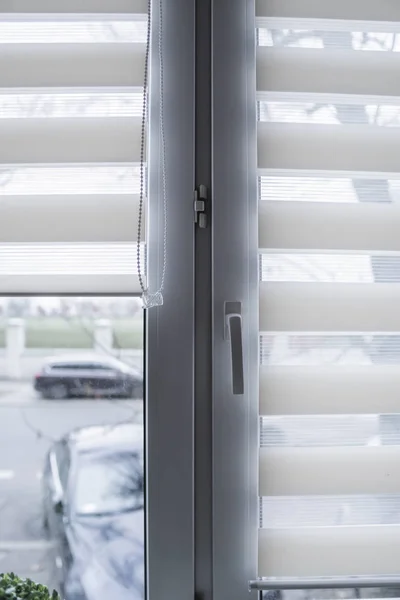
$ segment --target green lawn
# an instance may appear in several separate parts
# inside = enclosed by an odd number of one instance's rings
[[[27,348],[76,348],[89,349],[93,347],[93,324],[87,320],[74,319],[66,320],[58,317],[52,318],[47,317],[43,318],[37,317],[27,319],[26,324],[26,344]],[[114,337],[114,347],[122,349],[137,349],[142,348],[143,342],[142,321],[139,319],[116,319],[113,321]],[[5,325],[3,321],[0,324],[0,347],[5,347]]]

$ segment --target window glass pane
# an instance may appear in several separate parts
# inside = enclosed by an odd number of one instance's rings
[[[350,32],[346,31],[324,30],[323,31],[302,29],[274,29],[260,28],[258,31],[258,41],[261,46],[289,47],[294,48],[305,48],[318,50],[324,48],[354,50],[358,51],[395,52],[400,51],[400,39],[398,33],[363,32],[358,31]]]
[[[82,462],[74,486],[73,509],[77,515],[97,516],[102,515],[112,515],[127,511],[142,510],[144,505],[143,472],[143,465],[142,448],[138,448],[138,453],[124,452],[118,450],[94,457],[86,456],[84,452],[81,459]]]
[[[86,297],[0,297],[0,559],[2,572],[13,572],[63,591],[63,600],[101,597],[100,589],[111,588],[113,598],[144,598],[144,521],[143,416],[143,311],[138,297]],[[52,448],[56,454],[60,481],[54,481],[47,457]]]
[[[287,101],[260,100],[258,104],[259,119],[264,122],[285,123],[299,123],[321,125],[373,125],[387,127],[398,127],[400,123],[400,106],[394,104],[352,103],[354,104],[303,102],[293,99],[289,96]]]

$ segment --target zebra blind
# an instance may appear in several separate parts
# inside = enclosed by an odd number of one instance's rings
[[[259,577],[303,577],[395,575],[399,573],[400,537],[400,107],[400,5],[390,0],[257,0],[257,65],[260,275],[260,419],[259,492],[260,500]]]
[[[140,180],[142,96],[147,19],[147,0],[3,0],[0,11],[0,293],[135,293],[139,291],[137,272],[136,249]]]

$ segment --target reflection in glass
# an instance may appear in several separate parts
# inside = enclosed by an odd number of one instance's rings
[[[127,511],[142,509],[143,505],[144,482],[143,461],[137,453],[119,451],[102,455],[84,456],[77,468],[77,476],[74,493],[74,510],[78,515],[97,516],[115,514]]]

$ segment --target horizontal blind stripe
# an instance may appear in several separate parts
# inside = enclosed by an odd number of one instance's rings
[[[133,295],[141,293],[138,276],[131,274],[93,274],[89,272],[85,274],[73,274],[67,275],[61,274],[9,275],[4,276],[0,274],[0,294],[15,295],[23,294],[36,295],[56,294],[61,296],[71,294],[81,295],[90,294],[128,294]]]
[[[288,94],[282,93],[282,99],[278,97],[269,100],[269,93],[265,93],[264,97],[260,97],[258,104],[259,116],[260,121],[279,123],[301,123],[309,125],[321,125],[325,124],[333,126],[360,125],[368,124],[381,127],[400,127],[400,113],[399,98],[385,98],[376,102],[371,97],[342,96],[327,98],[330,94],[306,94],[292,93]],[[345,98],[350,99],[347,103]]]
[[[147,14],[147,0],[2,0],[1,7],[1,12],[8,13],[106,13],[110,13],[114,14],[119,13],[131,13]]]
[[[286,367],[295,365],[308,367],[312,364],[315,368],[323,366],[336,366],[391,365],[400,366],[400,332],[371,333],[356,331],[334,333],[316,332],[284,333],[263,333],[260,337],[260,364],[264,365]]]
[[[400,67],[400,53],[382,52],[368,52],[334,49],[279,48],[259,47],[257,49],[257,92],[283,92],[349,94],[364,95],[368,96],[377,95],[396,97],[400,96],[400,81],[396,78]],[[301,70],[301,77],[297,76]]]
[[[374,253],[375,254],[342,252],[330,253],[319,250],[315,252],[300,253],[296,251],[285,251],[285,253],[275,250],[264,251],[260,256],[260,279],[265,282],[330,283],[391,283],[400,281],[400,253],[396,254]]]
[[[105,274],[135,274],[137,270],[137,251],[136,244],[128,243],[40,243],[17,243],[0,243],[0,276],[17,274],[21,275],[42,274],[88,274],[92,273]]]
[[[327,415],[400,413],[400,365],[352,365],[326,366],[322,365],[302,366],[290,365],[292,366],[260,366],[260,415],[268,416],[277,415]]]
[[[145,45],[137,43],[59,43],[50,45],[46,43],[14,44],[0,44],[0,86],[5,88],[54,87],[125,86],[139,87],[143,85]]]
[[[24,195],[51,195],[56,194],[61,190],[64,195],[85,194],[138,194],[140,190],[140,166],[136,164],[125,163],[103,164],[69,164],[61,165],[57,164],[51,165],[0,165],[0,196]]]
[[[265,529],[259,531],[259,571],[265,577],[308,577],[371,575],[393,575],[399,571],[398,560],[400,549],[400,525],[381,526],[323,527],[308,527],[292,529]]]
[[[49,119],[0,119],[0,162],[7,163],[23,163],[114,162],[140,162],[140,139],[141,121],[140,117],[128,118],[71,118]]]
[[[372,203],[291,202],[288,195],[288,201],[261,201],[259,205],[259,248],[266,248],[296,250],[323,250],[374,251],[400,251],[400,204],[380,203]],[[370,193],[373,195],[373,185]]]
[[[375,284],[361,283],[272,283],[260,282],[260,330],[264,332],[271,331],[305,332],[332,331],[343,332],[348,331],[385,332],[400,331],[400,283],[379,283]]]
[[[396,22],[400,21],[400,9],[399,5],[391,0],[381,0],[374,2],[367,2],[364,0],[339,0],[333,3],[327,2],[317,2],[314,0],[256,0],[256,17],[272,17],[298,19],[331,19],[363,21],[391,21]]]
[[[399,421],[395,415],[367,415],[363,414],[357,415],[326,415],[315,414],[309,415],[264,416],[260,420],[260,448],[275,447],[289,447],[296,448],[303,447],[360,447],[386,445],[400,445],[400,435],[392,435],[389,442],[387,435],[382,430],[382,418],[387,417],[398,426]]]
[[[381,495],[343,495],[268,497],[260,498],[259,506],[262,511],[260,529],[284,529],[298,527],[357,526],[376,525],[400,525],[400,495],[396,494]]]
[[[259,467],[260,471],[259,496],[290,496],[344,494],[394,494],[400,492],[400,446],[333,446],[331,447],[274,447],[260,448],[260,458]]]
[[[399,133],[396,128],[385,128],[376,126],[350,125],[334,127],[330,125],[287,124],[258,122],[258,164],[260,168],[283,169],[305,169],[392,172],[400,172]]]
[[[0,196],[0,243],[12,242],[135,242],[137,238],[137,225],[139,210],[139,196],[132,194],[49,194],[40,196],[28,195],[22,195]]]
[[[142,88],[101,88],[95,87],[93,88],[81,88],[78,93],[75,88],[30,88],[26,89],[0,88],[0,119],[11,118],[15,119],[36,118],[53,118],[130,117],[142,117],[143,93]]]

